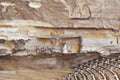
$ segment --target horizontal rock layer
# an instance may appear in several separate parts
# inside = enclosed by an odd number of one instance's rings
[[[1,26],[0,29],[0,38],[1,54],[6,54],[23,55],[35,54],[34,55],[41,53],[40,52],[48,53],[57,52],[62,52],[63,48],[63,43],[66,43],[67,47],[67,51],[70,53],[84,52],[87,51],[99,51],[97,52],[104,51],[105,49],[105,54],[108,50],[108,52],[112,49],[118,51],[119,51],[120,37],[120,33],[119,31],[115,31],[107,29],[108,30],[104,29],[68,29],[62,28],[64,29],[45,28],[33,27],[29,27],[21,26],[23,27],[15,26],[17,27],[5,26]],[[6,49],[6,53],[5,51]]]

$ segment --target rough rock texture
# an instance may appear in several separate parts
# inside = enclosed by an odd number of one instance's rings
[[[73,53],[93,51],[97,51],[101,53],[103,53],[103,55],[108,55],[111,51],[111,53],[120,52],[119,47],[120,49],[120,11],[119,9],[120,5],[120,1],[118,0],[99,0],[101,1],[93,0],[16,0],[0,0],[0,53],[3,54],[11,54],[16,53],[13,55],[25,55],[34,54],[34,55],[38,54],[42,52],[46,53],[59,52],[63,52],[63,48],[65,44],[68,45],[66,49],[68,53]]]
[[[3,3],[7,2],[7,6],[3,5],[0,5],[0,11],[1,9],[0,15],[0,19],[3,20],[27,20],[42,21],[50,24],[54,26],[55,27],[72,27],[79,28],[77,27],[94,28],[111,28],[116,29],[118,26],[119,28],[120,9],[119,11],[120,4],[119,0],[111,0],[113,1],[105,0],[98,1],[96,0],[60,0],[37,0],[38,3],[40,3],[41,7],[36,9],[37,8],[31,8],[29,5],[30,0],[17,0],[19,1],[13,0],[0,0],[2,4]],[[35,5],[34,3],[34,6],[37,6],[37,4]],[[5,8],[7,10],[2,10]],[[31,0],[33,1],[35,0]]]
[[[97,53],[87,54],[71,54],[73,55],[69,54],[65,55],[52,53],[54,54],[50,55],[52,54],[44,54],[46,53],[39,55],[35,56],[31,55],[27,56],[0,56],[0,70],[31,70],[29,69],[35,70],[33,69],[37,70],[46,69],[46,70],[48,69],[52,70],[53,69],[69,69],[76,65],[80,64],[81,62],[81,64],[87,61],[92,60],[101,56]]]
[[[54,29],[48,28],[44,29],[44,28],[29,27],[25,27],[5,28],[1,27],[0,29],[1,33],[0,38],[1,36],[1,40],[2,38],[0,45],[2,50],[3,49],[7,49],[7,50],[9,53],[8,54],[20,52],[20,51],[22,52],[17,54],[25,55],[30,54],[35,54],[35,55],[42,52],[47,53],[58,52],[62,52],[63,46],[62,44],[65,43],[67,44],[67,49],[69,53],[85,52],[88,51],[96,51],[104,53],[114,52],[115,51],[119,52],[120,39],[119,37],[120,33],[112,30],[106,30],[102,29],[98,30],[94,29]],[[15,31],[16,30],[18,31]],[[13,52],[10,52],[11,51]]]
[[[7,79],[12,80],[19,80],[17,79],[22,80],[40,80],[38,79],[43,80],[58,80],[62,77],[66,75],[71,72],[72,72],[72,71],[68,69],[69,70],[63,69],[57,69],[53,70],[24,70],[10,71],[0,71],[0,79],[3,80],[9,80]]]

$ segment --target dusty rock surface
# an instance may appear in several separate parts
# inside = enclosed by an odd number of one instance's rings
[[[67,74],[73,71],[68,69],[67,70],[61,69],[57,69],[55,70],[24,70],[10,71],[0,71],[0,79],[3,80],[58,80]]]
[[[15,25],[16,23],[13,21],[15,20],[28,20],[29,23],[29,20],[33,21],[33,23],[31,21],[31,24],[35,24],[34,23],[34,21],[44,22],[50,24],[54,26],[46,25],[44,26],[48,27],[57,27],[59,28],[64,27],[69,28],[67,27],[76,28],[81,28],[79,27],[86,28],[109,28],[116,29],[119,25],[120,10],[119,9],[120,5],[120,1],[118,0],[110,0],[112,1],[106,0],[97,1],[95,0],[57,0],[18,0],[20,1],[12,0],[1,0],[0,11],[1,9],[0,15],[1,25],[7,25],[7,23],[11,22],[12,20]],[[27,24],[28,26],[27,22],[23,24],[23,22],[21,25]],[[8,20],[9,21],[4,21],[4,20]],[[13,25],[14,24],[9,24],[9,25]],[[40,26],[39,24],[38,26]],[[41,24],[42,26],[42,23]]]

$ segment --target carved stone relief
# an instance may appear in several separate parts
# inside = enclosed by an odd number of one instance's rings
[[[78,37],[74,38],[70,37],[52,37],[50,38],[39,38],[39,43],[41,45],[37,48],[37,52],[40,53],[75,53],[79,52],[81,47],[80,44],[80,38]]]
[[[76,3],[75,6],[72,6],[69,11],[69,17],[72,18],[86,19],[91,17],[91,13],[88,3],[87,4],[86,0],[75,0]]]

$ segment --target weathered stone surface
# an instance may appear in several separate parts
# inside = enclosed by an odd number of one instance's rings
[[[43,52],[51,53],[52,51],[55,52],[62,52],[63,47],[65,46],[62,44],[66,42],[68,52],[76,53],[79,52],[97,51],[103,53],[109,54],[112,51],[119,51],[120,39],[120,19],[119,0],[103,0],[99,1],[95,0],[88,0],[90,1],[84,0],[18,0],[20,1],[12,0],[1,0],[0,3],[0,39],[1,39],[0,43],[2,47],[0,49],[7,49],[7,53],[11,54],[13,53],[17,53],[13,55],[19,55],[23,53],[24,55],[33,54],[39,54],[40,51],[43,50]],[[13,40],[16,42],[11,43],[9,42]],[[20,40],[25,40],[22,42],[18,40]],[[105,50],[102,49],[104,48]]]
[[[6,54],[6,49],[0,49],[0,54]]]
[[[61,76],[63,76],[66,70],[74,67],[74,66],[88,62],[88,60],[91,64],[91,60],[95,60],[101,57],[101,55],[104,56],[112,54],[111,57],[113,56],[119,58],[120,50],[120,0],[0,0],[0,80],[27,80],[57,80]],[[3,71],[5,70],[18,70],[16,71]],[[60,68],[64,69],[64,73]],[[117,55],[113,53],[118,53]],[[49,69],[49,71],[44,71]],[[55,73],[54,71],[55,68]]]
[[[31,54],[35,54],[35,55],[39,53],[39,50],[44,49],[43,53],[44,52],[51,53],[51,50],[59,52],[63,51],[62,50],[62,43],[65,42],[66,42],[68,51],[69,52],[75,53],[81,51],[79,52],[92,51],[99,51],[97,52],[103,51],[103,53],[105,49],[109,51],[106,51],[106,52],[110,53],[108,52],[112,49],[117,49],[119,50],[120,39],[119,38],[119,32],[116,32],[112,30],[106,30],[102,29],[98,30],[94,29],[57,29],[47,28],[29,27],[24,27],[24,29],[20,27],[8,28],[2,28],[1,26],[0,31],[1,29],[1,34],[0,36],[2,40],[0,41],[4,43],[5,44],[1,44],[7,47],[6,48],[10,50],[15,51],[14,53],[18,51],[22,56],[22,54],[26,55]],[[2,38],[3,36],[7,36],[7,39]],[[21,50],[21,54],[20,52]],[[5,42],[6,41],[8,42]]]
[[[14,53],[25,50],[25,41],[21,39],[21,40],[14,41],[16,40],[11,41],[15,46],[14,50],[13,48],[13,53]]]
[[[29,0],[18,0],[20,1],[12,0],[1,0],[1,2],[6,1],[6,2],[8,1],[15,4],[14,6],[10,6],[6,8],[6,12],[2,12],[2,10],[0,14],[0,19],[3,20],[27,20],[40,21],[48,23],[54,26],[54,27],[58,27],[58,28],[62,27],[81,28],[108,28],[117,29],[117,28],[119,25],[120,10],[119,9],[120,6],[118,2],[120,1],[118,0],[111,0],[113,1],[105,0],[98,1],[94,0],[88,0],[90,1],[84,0],[56,0],[31,0],[31,2],[34,1],[32,2],[36,1],[42,5],[41,8],[38,9],[29,7]],[[0,9],[4,8],[2,6],[2,5],[0,5]],[[78,18],[76,19],[70,19],[72,18]],[[35,25],[34,22],[33,24]],[[11,25],[13,25],[12,23]],[[39,26],[41,26],[40,24]]]
[[[61,54],[56,54],[56,56],[54,52],[51,56],[51,54],[44,54],[46,53],[39,55],[35,56],[31,55],[25,56],[0,56],[0,70],[27,70],[31,69],[35,70],[48,69],[53,69],[60,68],[69,69],[75,65],[79,64],[80,63],[84,63],[86,61],[94,59],[100,57],[100,55],[96,53],[90,54],[76,54],[78,55],[74,54],[70,55],[70,54],[65,55]]]

